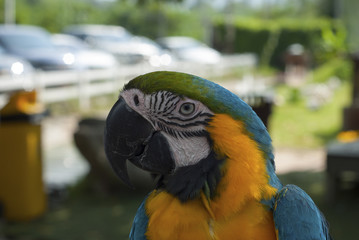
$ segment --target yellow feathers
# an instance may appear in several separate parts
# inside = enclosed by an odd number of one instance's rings
[[[146,202],[146,211],[149,216],[148,230],[146,234],[148,239],[161,240],[178,240],[193,239],[204,240],[211,239],[208,221],[211,217],[203,205],[201,199],[190,200],[183,204],[175,197],[164,191],[158,191],[154,190],[148,198]]]
[[[269,176],[266,172],[266,163],[262,153],[259,149],[255,141],[250,138],[247,134],[243,123],[234,120],[226,114],[219,114],[214,116],[207,129],[214,142],[215,153],[227,156],[227,160],[223,170],[225,172],[221,181],[218,187],[220,190],[218,198],[214,199],[212,204],[215,214],[219,216],[227,216],[242,209],[244,203],[252,199],[259,201],[264,199],[268,200],[278,191],[273,187],[269,185]]]
[[[178,199],[164,191],[154,191],[149,197],[146,203],[146,212],[149,217],[148,229],[146,235],[147,238],[153,240],[190,240],[194,239],[199,240],[246,240],[250,239],[255,240],[276,240],[276,237],[272,213],[263,207],[259,202],[253,201],[246,202],[243,209],[227,218],[218,219],[213,217],[208,211],[205,201],[208,200],[206,198],[191,200],[185,203],[181,203]]]

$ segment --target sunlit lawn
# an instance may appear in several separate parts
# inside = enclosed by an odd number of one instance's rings
[[[274,146],[279,147],[291,147],[306,148],[321,147],[334,138],[341,129],[342,125],[342,116],[343,107],[349,105],[351,96],[351,90],[349,82],[345,82],[335,91],[334,95],[327,104],[316,110],[310,110],[307,106],[305,97],[299,96],[300,97],[296,100],[289,101],[293,96],[293,89],[285,86],[277,87],[277,96],[284,102],[274,107],[272,116],[271,117],[269,130],[273,140]]]

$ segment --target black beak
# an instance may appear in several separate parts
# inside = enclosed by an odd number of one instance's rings
[[[174,163],[168,142],[161,132],[156,131],[148,120],[147,120],[134,110],[127,105],[124,99],[121,96],[118,101],[113,106],[108,116],[106,121],[104,142],[106,155],[116,173],[124,183],[133,188],[128,175],[126,161],[129,160],[137,166],[154,174],[169,174],[174,168]]]

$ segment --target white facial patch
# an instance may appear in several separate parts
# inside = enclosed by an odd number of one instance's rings
[[[180,138],[175,138],[172,136],[164,133],[164,135],[168,141],[172,151],[175,160],[176,168],[195,164],[209,155],[210,151],[210,147],[206,138],[207,137],[202,137]]]

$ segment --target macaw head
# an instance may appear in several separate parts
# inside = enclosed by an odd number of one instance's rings
[[[112,108],[106,120],[105,135],[105,152],[113,168],[122,181],[131,186],[125,162],[130,161],[140,168],[159,176],[158,188],[163,188],[183,201],[195,198],[202,191],[209,197],[213,197],[216,193],[216,188],[223,175],[227,171],[225,166],[228,159],[238,157],[233,155],[237,155],[249,158],[251,153],[247,148],[256,148],[265,162],[266,171],[274,174],[274,167],[271,140],[263,123],[251,108],[237,96],[219,85],[199,77],[183,73],[160,71],[142,75],[130,81],[121,92],[119,98]],[[244,168],[249,168],[250,163],[245,163]],[[237,173],[241,176],[241,168]]]

